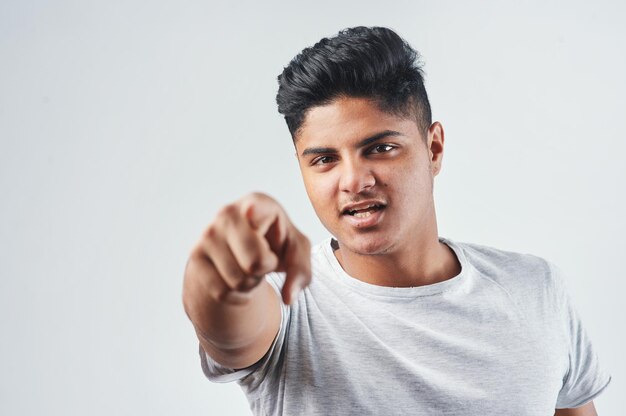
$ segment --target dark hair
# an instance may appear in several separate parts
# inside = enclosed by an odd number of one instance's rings
[[[306,48],[294,58],[278,77],[279,88],[276,99],[279,113],[283,114],[293,139],[302,125],[307,111],[313,107],[327,104],[340,96],[371,98],[382,111],[401,116],[415,116],[418,127],[424,135],[431,123],[431,110],[425,88],[419,53],[391,29],[380,27],[360,27],[344,29],[332,38],[324,38],[313,46]]]

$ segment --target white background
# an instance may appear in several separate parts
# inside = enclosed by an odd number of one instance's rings
[[[621,1],[375,2],[233,2],[226,6],[203,1],[4,1],[0,8],[0,415],[249,415],[248,403],[237,385],[215,385],[202,377],[194,332],[183,311],[181,299],[182,275],[189,250],[219,207],[252,190],[266,191],[283,203],[295,223],[316,243],[326,236],[306,197],[286,126],[275,107],[276,77],[299,50],[350,25],[390,26],[422,53],[434,116],[447,129],[443,170],[434,183],[440,236],[535,254],[552,260],[568,273],[570,290],[604,367],[614,376],[612,384],[595,402],[601,415],[619,415],[625,404],[624,273],[626,110],[625,6]]]

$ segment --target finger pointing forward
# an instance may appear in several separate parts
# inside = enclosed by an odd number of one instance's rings
[[[257,194],[251,194],[248,200],[243,201],[242,208],[246,217],[250,223],[251,227],[255,228],[259,234],[263,236],[271,251],[277,256],[279,261],[276,270],[286,272],[286,280],[281,292],[284,303],[289,304],[294,302],[300,290],[307,286],[311,280],[310,242],[307,237],[303,234],[293,225],[280,205],[267,195]]]

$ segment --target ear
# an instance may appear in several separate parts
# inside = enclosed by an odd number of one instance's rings
[[[432,175],[435,176],[441,171],[441,168],[444,150],[444,132],[442,124],[436,120],[430,126],[427,133],[428,138],[427,143],[427,147],[429,151],[429,155]]]

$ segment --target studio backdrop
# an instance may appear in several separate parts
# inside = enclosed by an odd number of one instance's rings
[[[600,415],[619,415],[625,407],[624,273],[626,117],[625,7],[623,1],[540,1],[241,2],[171,1],[5,1],[0,4],[0,357],[0,415],[250,415],[248,403],[237,384],[212,384],[201,373],[197,338],[182,308],[182,276],[190,250],[220,207],[251,191],[267,192],[283,204],[293,222],[314,244],[329,236],[313,212],[303,186],[291,138],[275,102],[278,74],[301,49],[346,27],[361,25],[391,27],[421,53],[434,117],[445,127],[444,166],[433,184],[440,236],[541,256],[559,265],[567,275],[567,284],[604,367],[613,375],[612,385],[595,402]]]

